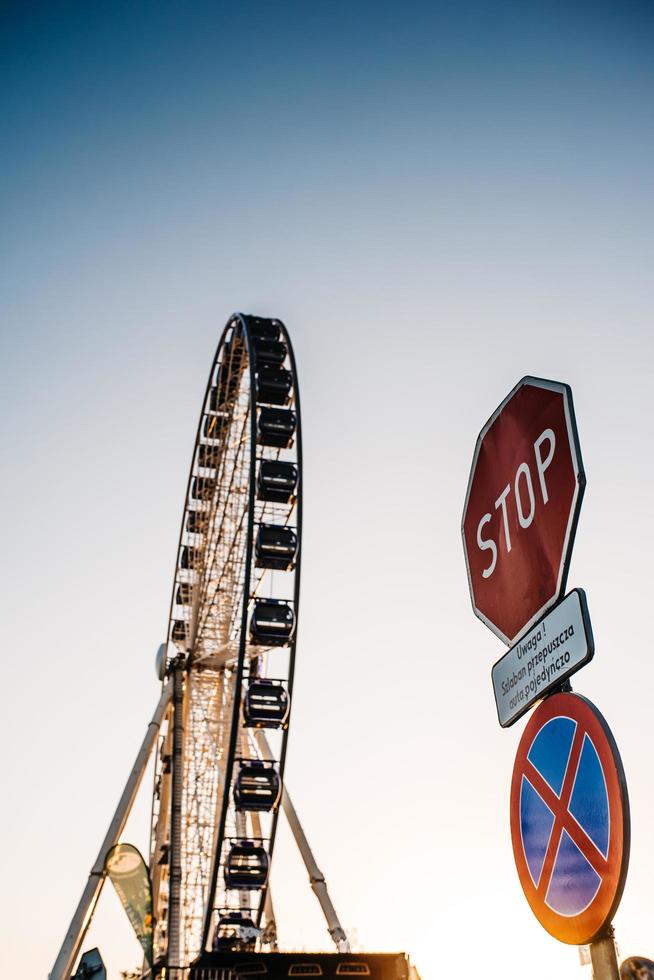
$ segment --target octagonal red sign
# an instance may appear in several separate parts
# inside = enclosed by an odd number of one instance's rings
[[[473,611],[507,644],[529,627],[563,594],[585,482],[570,386],[564,384],[527,376],[516,385],[481,430],[475,449],[463,513],[462,533]]]

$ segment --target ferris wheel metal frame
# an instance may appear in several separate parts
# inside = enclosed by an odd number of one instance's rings
[[[227,323],[213,361],[202,406],[188,481],[169,616],[169,643],[177,647],[176,669],[182,671],[183,749],[172,766],[167,790],[167,762],[174,745],[158,754],[153,818],[152,864],[159,935],[154,940],[160,951],[167,945],[168,959],[187,963],[210,943],[221,919],[251,911],[253,931],[260,928],[265,906],[271,919],[268,872],[273,853],[286,753],[293,684],[300,581],[302,503],[301,418],[296,366],[291,342],[282,322],[235,314]],[[289,705],[280,722],[246,718],[244,703],[253,685],[262,688],[262,683]],[[270,807],[237,793],[244,771],[255,777],[259,766],[259,798],[277,784]],[[276,744],[271,757],[262,764],[252,733],[258,727],[270,727]],[[156,794],[172,800],[171,824],[156,806]],[[165,848],[170,852],[168,888],[158,871]],[[273,549],[260,546],[261,536],[273,539]],[[272,421],[282,428],[265,428]]]
[[[155,976],[163,969],[167,978],[184,977],[195,959],[209,949],[277,949],[269,875],[280,809],[284,810],[336,948],[349,953],[349,944],[284,783],[284,774],[292,699],[300,586],[302,510],[302,450],[300,405],[296,364],[288,332],[280,320],[233,314],[222,333],[206,386],[188,479],[169,614],[168,641],[158,650],[158,669],[163,685],[161,697],[49,979],[68,980],[105,879],[104,858],[122,833],[150,756],[156,746],[150,862],[155,922]]]

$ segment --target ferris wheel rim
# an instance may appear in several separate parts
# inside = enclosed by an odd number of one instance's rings
[[[296,457],[298,465],[298,474],[296,527],[298,540],[298,548],[294,565],[295,570],[293,603],[296,617],[296,627],[289,646],[289,663],[287,687],[290,702],[280,756],[277,762],[282,792],[288,742],[288,732],[293,704],[293,689],[297,635],[297,615],[300,595],[302,540],[302,493],[303,471],[301,414],[299,387],[294,350],[285,325],[281,319],[272,318],[281,328],[287,347],[293,378],[294,408],[297,416],[296,441]],[[201,948],[206,949],[209,939],[217,881],[220,870],[220,856],[224,834],[226,814],[229,806],[228,792],[224,792],[219,832],[217,838],[214,863],[208,896]],[[248,345],[250,377],[250,406],[252,447],[256,449],[256,393],[254,357],[250,356],[251,342],[247,317],[242,314],[236,314],[243,325]],[[240,642],[238,674],[235,685],[236,691],[240,690],[247,646],[246,630],[249,599],[244,588],[243,597],[243,614]],[[254,524],[254,476],[257,460],[256,451],[252,451],[250,458],[251,467],[250,482],[250,504],[248,546],[251,562],[252,532]],[[232,729],[230,736],[229,756],[226,771],[233,768],[240,711],[239,705],[235,701],[232,716]],[[272,862],[278,819],[277,813],[272,821],[271,832],[268,841],[268,854]],[[265,893],[269,886],[268,882],[262,890],[256,921],[258,927],[263,916]],[[248,586],[250,575],[250,566],[248,562]]]

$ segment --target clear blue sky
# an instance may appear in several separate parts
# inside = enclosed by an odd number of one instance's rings
[[[470,610],[458,525],[474,443],[479,427],[516,381],[527,372],[572,384],[588,481],[569,584],[586,588],[597,641],[597,657],[576,683],[614,725],[633,799],[633,863],[616,926],[623,954],[653,953],[650,703],[654,672],[650,658],[651,446],[654,10],[646,2],[244,3],[13,3],[0,10],[0,231],[2,515],[5,681],[2,739],[6,793],[0,828],[6,851],[0,893],[8,973],[42,978],[50,967],[157,696],[153,654],[164,633],[185,479],[206,374],[221,327],[233,309],[283,317],[296,344],[305,414],[307,515],[297,684],[287,777],[343,917],[365,947],[409,949],[427,980],[460,970],[474,937],[488,951],[487,976],[578,977],[577,951],[557,945],[534,921],[519,888],[510,850],[507,810],[512,761],[522,724],[505,733],[497,728],[489,672],[502,647]],[[312,947],[328,937],[282,837],[275,886],[284,942]],[[95,934],[114,972],[138,963],[138,948],[108,895]],[[144,840],[147,800],[131,836]],[[325,630],[325,609],[335,615],[334,631]]]

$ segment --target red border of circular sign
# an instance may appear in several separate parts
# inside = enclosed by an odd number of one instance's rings
[[[600,937],[611,920],[620,902],[627,872],[630,844],[630,825],[629,804],[624,771],[616,743],[604,718],[592,703],[580,695],[569,693],[559,693],[546,698],[531,716],[519,743],[511,782],[510,813],[511,833],[514,857],[521,885],[532,911],[541,924],[552,936],[568,944],[581,945],[589,943]],[[607,859],[596,863],[605,865],[597,894],[588,908],[578,915],[569,917],[558,914],[545,904],[545,896],[556,851],[555,847],[564,824],[556,818],[551,836],[557,828],[559,832],[553,844],[551,837],[541,874],[540,889],[534,886],[524,854],[520,825],[520,793],[523,774],[536,772],[526,758],[536,736],[544,724],[555,717],[568,717],[578,723],[570,755],[576,770],[585,731],[589,734],[598,754],[606,782],[609,804],[610,835]],[[561,794],[564,798],[567,786],[572,791],[571,781],[565,778]],[[544,784],[550,797],[557,796]],[[563,808],[567,812],[569,798]]]

